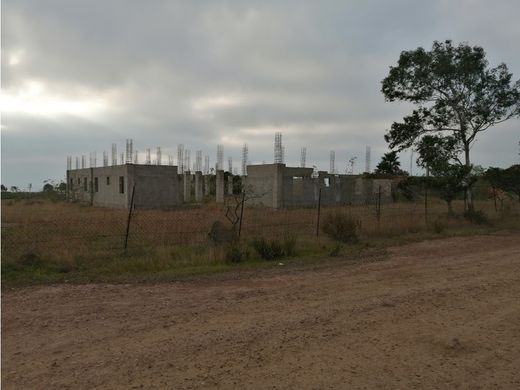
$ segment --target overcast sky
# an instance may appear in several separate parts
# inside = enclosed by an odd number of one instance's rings
[[[177,144],[182,143],[195,160],[195,150],[203,150],[215,164],[217,143],[224,145],[225,161],[231,155],[236,168],[240,169],[241,147],[246,141],[249,146],[249,158],[253,163],[272,162],[274,133],[281,130],[288,165],[299,165],[301,147],[307,147],[307,166],[315,165],[324,170],[329,169],[329,150],[335,150],[337,170],[344,172],[349,158],[357,155],[356,172],[363,169],[366,144],[372,147],[372,169],[387,149],[383,136],[393,121],[399,120],[412,108],[405,104],[385,102],[379,85],[401,52],[422,46],[429,49],[433,41],[450,39],[484,47],[491,66],[505,62],[516,79],[520,78],[520,0],[494,0],[420,1],[416,0],[282,1],[250,1],[2,0],[2,137],[2,184],[12,186],[40,188],[44,179],[61,179],[65,176],[66,156],[81,156],[97,150],[98,166],[102,161],[102,155],[115,141],[122,152],[126,138],[133,138],[135,150],[162,147],[163,161],[170,155],[176,156]],[[519,161],[520,120],[511,120],[483,133],[472,150],[474,163],[505,167]],[[403,168],[409,169],[409,155],[401,153]]]

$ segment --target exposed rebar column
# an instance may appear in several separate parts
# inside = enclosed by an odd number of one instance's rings
[[[138,165],[136,164],[138,164],[138,152],[139,151],[135,150],[134,155],[134,164]]]
[[[124,165],[125,163],[125,154],[122,152],[120,155],[120,159],[121,165]]]
[[[112,144],[112,156],[111,154],[112,166],[118,165],[117,164],[117,144],[113,143]]]
[[[79,162],[79,158],[77,155],[75,158],[75,168],[76,170],[79,169],[80,165]]]
[[[300,167],[305,168],[306,166],[306,157],[307,151],[306,147],[302,147],[301,149],[300,162]]]
[[[197,149],[196,154],[195,171],[197,172],[201,172],[202,170],[202,150],[198,150]]]
[[[232,173],[233,167],[232,157],[230,156],[228,156],[228,172],[231,173]]]
[[[207,175],[210,173],[210,160],[209,155],[205,155],[204,168],[204,174]]]
[[[67,156],[67,170],[71,170],[72,168],[72,158],[71,156]]]
[[[178,172],[182,174],[183,172],[184,174],[184,145],[182,144],[178,144],[177,149],[177,158]]]
[[[108,153],[107,151],[103,151],[103,167],[107,167],[108,165]]]
[[[247,170],[248,152],[248,147],[247,143],[244,143],[242,150],[242,167],[241,172],[242,176],[246,176],[247,174]]]
[[[159,145],[156,150],[156,164],[158,165],[162,165],[162,155],[161,148]]]
[[[329,172],[330,174],[334,174],[335,172],[335,151],[330,151],[330,165]]]
[[[131,139],[127,139],[126,142],[126,158],[125,162],[128,164],[132,163],[133,155],[133,140]]]
[[[275,133],[274,152],[274,163],[283,163],[283,159],[282,138],[282,134],[281,132],[277,132]]]
[[[224,150],[222,145],[217,145],[217,153],[216,170],[222,170],[224,169],[223,164],[223,160]]]
[[[185,172],[191,172],[191,152],[190,150],[186,150],[184,151],[185,157],[185,161],[183,165],[184,171]]]
[[[146,151],[145,163],[146,165],[150,165],[151,163],[151,153],[149,148],[147,148]]]
[[[86,157],[87,156],[83,155],[81,157],[81,167],[82,169],[86,168]]]

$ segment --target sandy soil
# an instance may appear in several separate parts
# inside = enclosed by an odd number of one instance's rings
[[[520,234],[502,233],[497,235],[430,241],[390,249],[390,256],[384,261],[353,264],[341,262],[316,270],[278,270],[250,278],[233,278],[155,285],[63,285],[3,292],[2,335],[2,389],[102,388],[119,389],[144,388],[193,389],[197,388],[298,389],[520,389]]]

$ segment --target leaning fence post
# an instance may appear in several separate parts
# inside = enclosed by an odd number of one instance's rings
[[[238,238],[240,239],[242,226],[243,216],[244,207],[245,199],[245,190],[242,194],[241,215],[240,213],[240,217],[239,224]]]
[[[378,190],[377,210],[377,218],[378,222],[380,221],[381,213],[381,185],[379,185]]]
[[[127,221],[124,249],[125,251],[126,252],[128,241],[130,224],[131,220],[132,211],[134,203],[135,185],[135,183],[132,188],[132,192],[131,199],[128,216]]]
[[[318,205],[317,221],[316,230],[316,236],[319,237],[319,230],[320,220],[321,204],[321,200],[322,188],[319,188]]]

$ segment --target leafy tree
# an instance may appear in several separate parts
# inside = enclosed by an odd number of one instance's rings
[[[416,104],[417,108],[400,123],[394,122],[384,137],[391,149],[401,150],[412,147],[420,148],[424,137],[428,135],[436,137],[438,142],[442,141],[453,160],[459,165],[465,166],[469,175],[471,165],[470,150],[478,134],[499,123],[520,116],[520,80],[513,83],[511,74],[503,63],[494,68],[489,68],[483,48],[476,46],[472,47],[465,43],[454,46],[450,40],[443,42],[434,42],[431,51],[425,51],[422,47],[409,51],[403,51],[400,55],[397,66],[390,67],[389,75],[382,81],[382,91],[387,101],[407,101]],[[468,206],[473,209],[473,201],[470,188],[468,188]]]
[[[5,185],[1,184],[1,190],[2,192],[6,192],[7,191],[7,187]]]
[[[471,167],[456,163],[457,157],[455,151],[453,138],[434,135],[425,135],[417,143],[417,149],[419,156],[416,163],[427,170],[428,174],[432,176],[427,182],[428,186],[438,192],[440,198],[446,201],[448,206],[448,212],[453,215],[452,202],[460,192],[465,191],[474,184],[475,178],[470,175]]]
[[[19,192],[19,188],[16,186],[11,186],[10,189],[11,192]]]
[[[63,182],[61,182],[55,186],[55,190],[61,193],[67,192],[66,191],[67,187],[66,183],[62,181]]]
[[[517,164],[510,167],[505,170],[505,174],[503,180],[502,188],[506,191],[514,193],[518,198],[520,204],[520,164]]]
[[[52,184],[48,183],[46,183],[43,187],[43,192],[50,192],[54,191],[54,186]]]
[[[516,194],[520,203],[520,165],[516,164],[506,169],[495,168],[491,167],[484,173],[486,178],[494,188],[500,189],[506,192],[510,192]]]
[[[402,175],[405,173],[401,169],[399,159],[398,161],[397,151],[391,151],[383,155],[381,160],[377,166],[375,172],[381,174],[398,175]]]

